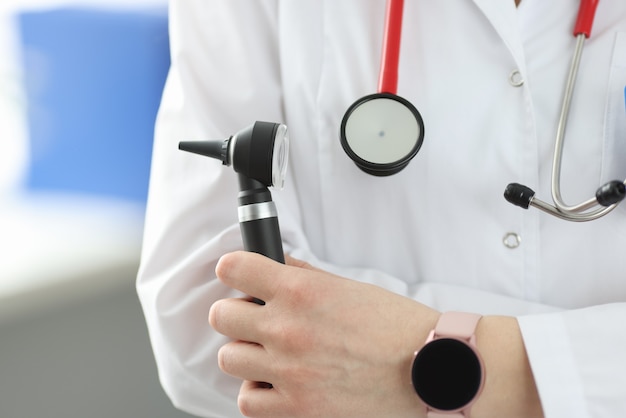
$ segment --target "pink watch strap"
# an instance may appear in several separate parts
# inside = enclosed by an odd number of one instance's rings
[[[473,345],[475,342],[474,336],[477,325],[482,316],[478,314],[450,311],[452,312],[444,312],[440,317],[434,329],[434,339],[441,337],[450,337],[464,340]],[[469,408],[465,410],[453,413],[445,413],[429,410],[427,412],[427,418],[465,418],[469,417]]]
[[[427,418],[467,418],[465,417],[467,416],[462,413],[444,414],[446,413],[438,413],[434,411],[429,411],[427,414]]]
[[[474,334],[477,325],[482,316],[478,314],[459,312],[445,312],[440,317],[434,330],[435,332],[435,338],[441,336],[452,337],[464,340],[469,340]]]

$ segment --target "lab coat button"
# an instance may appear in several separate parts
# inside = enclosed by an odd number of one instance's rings
[[[524,80],[519,70],[516,69],[511,72],[509,76],[509,81],[511,85],[515,87],[519,87],[523,85],[524,84]]]
[[[503,238],[503,242],[504,246],[510,249],[514,249],[519,247],[521,243],[521,236],[516,233],[512,232],[507,232]]]

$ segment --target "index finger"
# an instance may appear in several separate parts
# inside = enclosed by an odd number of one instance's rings
[[[215,271],[217,276],[223,283],[232,288],[240,291],[252,297],[267,301],[271,299],[277,291],[280,274],[280,269],[285,268],[285,266],[265,256],[255,253],[242,251],[229,253],[221,257],[217,264]]]

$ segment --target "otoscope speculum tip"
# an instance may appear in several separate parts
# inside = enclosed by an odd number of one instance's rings
[[[179,150],[181,150],[217,159],[228,165],[227,145],[227,141],[183,141],[179,143]]]

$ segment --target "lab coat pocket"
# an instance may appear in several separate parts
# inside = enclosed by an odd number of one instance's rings
[[[604,124],[604,151],[602,169],[602,178],[604,182],[615,179],[623,180],[626,176],[626,32],[616,32],[610,71]],[[626,216],[626,201],[617,208],[621,216]],[[626,228],[622,228],[625,235]]]

